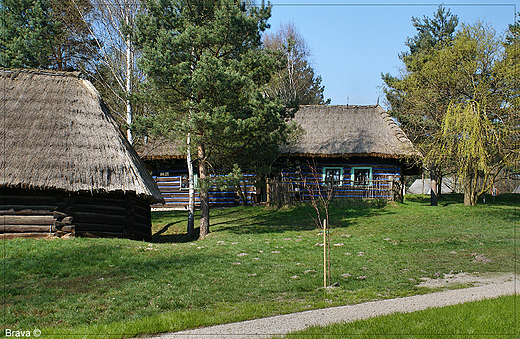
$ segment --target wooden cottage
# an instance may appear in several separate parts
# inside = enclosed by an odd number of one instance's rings
[[[334,197],[341,198],[376,198],[397,199],[402,193],[403,175],[420,174],[420,167],[416,164],[421,155],[401,129],[382,107],[376,106],[302,106],[295,115],[294,120],[301,128],[303,132],[299,140],[293,145],[285,147],[277,164],[279,170],[276,188],[270,187],[270,199],[305,200],[310,198],[309,184],[317,185],[320,189],[325,188],[331,190]]]
[[[142,161],[123,135],[92,84],[74,73],[27,70],[0,69],[0,140],[3,144],[0,159],[0,238],[64,236],[119,237],[135,239],[149,239],[151,235],[150,204],[164,201],[161,194]]]
[[[270,179],[268,187],[261,187],[257,181],[257,176],[251,174],[246,176],[245,191],[249,202],[267,201],[271,203],[305,200],[311,198],[305,185],[313,181],[321,188],[332,189],[334,197],[357,198],[375,198],[396,199],[401,197],[403,176],[421,173],[416,161],[420,155],[405,134],[381,106],[301,106],[293,120],[301,127],[302,135],[294,145],[284,147],[278,161],[273,166],[274,170]],[[187,208],[188,200],[188,174],[186,160],[181,142],[176,143],[165,140],[152,140],[146,145],[139,148],[139,153],[153,173],[153,177],[162,193],[167,207]],[[214,186],[210,193],[210,206],[231,206],[237,203],[237,195],[233,189],[220,191]]]
[[[163,204],[158,204],[154,207],[161,208],[187,209],[189,200],[188,173],[185,148],[187,147],[180,142],[173,142],[169,140],[149,139],[145,145],[138,146],[137,149],[139,154],[150,170],[153,178],[162,194],[165,201]],[[210,186],[209,199],[210,207],[229,207],[239,204],[239,199],[237,193],[233,188],[223,189],[219,189],[216,185]],[[250,174],[246,174],[242,189],[249,204],[252,203],[256,196],[256,186],[255,188],[256,175]],[[195,178],[194,177],[195,185],[197,185],[198,170],[197,166],[194,166]],[[196,193],[195,200],[195,204],[198,208],[200,204],[199,196]]]

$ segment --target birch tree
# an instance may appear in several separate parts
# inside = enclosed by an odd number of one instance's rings
[[[134,19],[140,8],[139,1],[113,0],[91,0],[93,8],[93,13],[95,24],[90,26],[90,33],[94,38],[95,45],[100,52],[100,60],[89,64],[93,81],[100,91],[106,103],[110,107],[111,111],[116,113],[121,124],[126,130],[127,138],[130,143],[134,143],[134,136],[132,132],[134,121],[135,105],[132,98],[136,83],[140,83],[143,79],[140,75],[135,61],[136,53],[132,40],[132,33],[134,29]],[[77,11],[84,21],[88,20],[85,12],[81,6],[79,0],[70,0],[75,3]]]
[[[281,25],[276,33],[270,34],[266,34],[263,39],[265,48],[283,53],[285,61],[285,67],[276,73],[271,80],[266,90],[267,95],[281,98],[285,104],[295,106],[299,105],[326,104],[330,102],[330,99],[324,101],[324,89],[321,76],[315,74],[311,61],[311,52],[304,39],[293,24],[291,23]]]

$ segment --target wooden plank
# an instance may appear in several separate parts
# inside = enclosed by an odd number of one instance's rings
[[[148,203],[145,204],[147,205],[140,204],[136,204],[138,205],[134,206],[136,213],[137,214],[139,214],[143,216],[147,216],[150,217],[150,211],[151,213],[150,204]]]
[[[149,223],[148,225],[139,223],[134,223],[134,227],[133,228],[139,232],[142,232],[144,234],[148,232],[151,232],[151,226]]]
[[[135,222],[145,224],[147,224],[151,222],[150,218],[137,213],[133,216],[135,218]]]
[[[121,207],[125,208],[126,204],[123,193],[117,195],[99,196],[83,196],[81,195],[75,196],[75,204],[81,204],[99,206],[112,206]]]
[[[23,215],[5,215],[0,218],[0,225],[53,225],[54,221],[54,217],[51,215],[31,215],[27,216]]]
[[[11,205],[2,205],[0,211],[0,215],[53,215],[54,206],[43,206]],[[33,209],[37,207],[39,209]]]
[[[54,205],[56,201],[56,196],[34,195],[13,195],[8,193],[3,195],[4,201],[8,202],[11,204],[16,205],[20,204],[21,205]]]
[[[96,231],[92,232],[80,231],[76,231],[76,236],[79,236],[93,238],[100,238],[98,237],[106,238],[124,238],[128,236],[124,233],[118,232],[111,233],[113,232],[100,232]]]
[[[0,232],[7,233],[45,233],[54,232],[56,231],[56,227],[52,226],[30,225],[0,225]]]
[[[126,207],[115,206],[111,205],[96,205],[90,204],[76,203],[75,205],[75,209],[73,209],[77,212],[95,213],[106,214],[111,214],[124,215],[126,210]]]
[[[179,186],[181,179],[178,175],[177,177],[155,177],[154,179],[158,185],[160,182],[161,184],[167,182],[176,182]]]
[[[189,191],[186,189],[182,189],[182,190],[178,187],[177,186],[173,187],[175,186],[168,187],[170,186],[165,187],[161,186],[158,186],[159,189],[161,193],[173,193],[182,192],[184,193]]]
[[[6,239],[25,238],[44,238],[49,237],[49,233],[4,233],[0,234],[0,239]],[[51,234],[52,237],[55,234]]]
[[[102,232],[111,232],[122,233],[124,229],[124,227],[121,223],[121,225],[95,224],[97,223],[78,223],[75,228],[76,232],[97,232],[95,231]]]
[[[83,223],[113,224],[116,225],[120,224],[123,225],[126,216],[117,215],[113,215],[98,213],[75,212],[73,217],[74,223],[80,224]]]

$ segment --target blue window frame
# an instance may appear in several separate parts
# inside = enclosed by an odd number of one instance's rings
[[[340,186],[342,185],[343,177],[343,167],[323,167],[323,171],[322,178],[323,184],[329,187],[333,187]]]
[[[372,168],[370,167],[352,167],[351,172],[351,181],[354,187],[371,187],[372,185]]]

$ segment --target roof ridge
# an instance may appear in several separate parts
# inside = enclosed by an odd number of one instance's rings
[[[0,71],[12,73],[26,73],[43,75],[62,76],[67,76],[79,78],[83,75],[83,73],[79,71],[62,71],[42,69],[20,68],[10,68],[0,67]]]
[[[405,143],[411,140],[409,140],[409,139],[404,132],[398,125],[395,121],[392,116],[391,116],[384,110],[380,112],[380,113],[383,118],[400,142]]]
[[[374,108],[381,107],[380,105],[353,105],[349,104],[345,105],[335,105],[317,104],[312,104],[308,105],[300,105],[300,107],[304,107],[309,108],[313,107],[318,108],[334,108],[338,107],[343,108],[361,108],[370,109]]]

